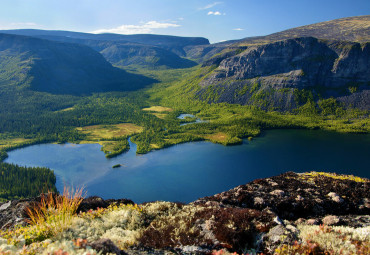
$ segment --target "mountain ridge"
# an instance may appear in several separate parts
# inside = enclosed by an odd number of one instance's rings
[[[102,55],[93,50],[89,47],[83,45],[60,42],[56,42],[32,37],[4,34],[0,34],[0,57],[5,65],[7,60],[11,61],[11,66],[3,66],[2,77],[3,82],[16,80],[20,77],[17,85],[22,84],[34,90],[60,94],[88,94],[94,92],[98,92],[120,90],[134,90],[155,81],[138,75],[130,74],[120,69],[114,67],[105,60]],[[131,84],[136,82],[135,87]]]
[[[199,50],[190,49],[187,51],[188,55],[187,56],[191,58],[204,60],[206,61],[213,57],[208,55],[208,51],[214,50],[214,54],[226,54],[231,51],[238,48],[248,46],[265,44],[292,38],[303,37],[314,37],[320,39],[336,40],[362,42],[370,41],[370,15],[366,15],[362,16],[358,16],[348,17],[306,25],[277,32],[268,35],[248,37],[242,39],[227,41],[222,43],[202,46],[198,46]],[[216,50],[212,48],[219,45]]]

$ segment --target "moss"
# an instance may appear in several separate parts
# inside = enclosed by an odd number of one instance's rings
[[[339,175],[334,173],[320,172],[311,172],[307,173],[301,174],[301,177],[307,180],[312,180],[316,178],[317,177],[323,176],[339,180],[348,180],[357,182],[361,182],[365,183],[370,181],[368,179],[355,176],[351,175]]]
[[[352,254],[369,254],[370,250],[370,240],[369,235],[370,231],[370,227],[359,228],[343,227],[328,227],[323,225],[317,226],[298,225],[297,227],[299,231],[299,237],[301,241],[291,245],[284,245],[279,247],[275,250],[275,254]]]

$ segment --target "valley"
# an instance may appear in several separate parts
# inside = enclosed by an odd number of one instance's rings
[[[3,161],[9,151],[34,144],[49,143],[99,143],[107,158],[112,158],[130,149],[128,138],[137,146],[136,153],[141,154],[187,142],[208,141],[225,145],[243,144],[243,139],[257,137],[265,130],[276,129],[318,129],[343,133],[368,134],[370,130],[369,113],[369,47],[363,34],[369,24],[369,16],[351,18],[357,24],[356,31],[360,36],[349,42],[341,34],[338,41],[328,40],[327,36],[318,36],[317,25],[279,33],[261,38],[250,38],[210,45],[207,39],[149,35],[126,36],[109,34],[100,35],[62,31],[24,30],[1,31],[0,40],[1,57],[0,88],[1,107],[0,112],[0,156]],[[191,125],[181,125],[185,121],[177,118],[180,114],[193,114],[201,122]],[[350,18],[321,25],[320,32],[326,26],[346,29]]]
[[[196,0],[184,1],[162,0],[122,1],[100,0],[78,1],[18,0],[0,2],[0,255],[99,255],[106,254],[129,255],[211,255],[370,254],[370,6],[367,0],[328,0],[232,1]]]

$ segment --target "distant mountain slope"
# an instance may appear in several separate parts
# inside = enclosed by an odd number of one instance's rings
[[[253,38],[246,38],[241,40],[236,44],[264,43],[274,41],[301,37],[313,37],[321,39],[336,40],[346,41],[361,42],[365,42],[370,41],[370,14],[365,16],[360,16],[350,17],[332,20],[299,27],[290,29],[280,32],[265,36],[257,37]]]
[[[203,66],[212,71],[204,75],[197,96],[202,99],[209,102],[223,102],[257,106],[266,109],[273,109],[283,111],[296,109],[308,102],[318,102],[332,97],[336,103],[341,102],[345,105],[363,109],[370,110],[370,16],[352,17],[334,20],[291,29],[266,36],[252,37],[219,45],[217,53],[210,58],[207,51],[213,51],[213,45],[193,48],[188,53],[203,59]]]
[[[131,42],[121,41],[105,41],[101,40],[79,39],[67,37],[55,36],[38,36],[41,38],[55,41],[75,43],[84,44],[101,53],[111,64],[123,67],[129,65],[137,65],[150,68],[188,68],[197,65],[197,63],[181,57],[169,50],[160,47]]]
[[[281,110],[291,110],[296,108],[310,100],[316,100],[334,97],[347,105],[370,110],[370,43],[359,43],[321,40],[309,37],[279,41],[272,43],[247,47],[243,52],[229,56],[224,55],[224,59],[215,58],[206,62],[210,66],[218,66],[200,82],[201,89],[197,96],[210,102],[225,102],[260,106],[265,109],[269,108]]]
[[[156,35],[129,35],[107,34],[93,34],[64,31],[28,30],[4,30],[1,32],[12,34],[24,35],[56,41],[84,44],[98,51],[111,63],[118,66],[137,65],[153,68],[161,67],[170,68],[183,68],[192,67],[198,63],[180,57],[186,54],[184,48],[189,47],[193,47],[202,44],[209,45],[209,41],[203,38],[183,37]]]
[[[313,37],[321,39],[361,42],[366,42],[370,41],[370,15],[359,16],[343,18],[294,28],[264,36],[249,37],[239,40],[230,41],[216,44],[192,47],[187,48],[188,57],[202,61],[206,61],[214,56],[218,59],[222,59],[224,54],[228,57],[234,53],[232,52],[238,52],[238,48],[253,45],[260,45],[288,39],[303,37]],[[213,51],[214,55],[208,53]]]
[[[153,82],[153,80],[142,76],[130,74],[120,69],[115,68],[104,59],[102,55],[86,46],[76,44],[55,42],[36,38],[16,35],[0,34],[0,85],[4,86],[15,85],[18,87],[28,87],[33,90],[42,91],[59,94],[88,94],[94,92],[113,91],[134,90],[145,86]]]
[[[117,43],[107,43],[106,46],[108,46],[99,52],[111,63],[118,66],[137,65],[152,67],[182,68],[186,68],[191,67],[197,65],[197,63],[187,59],[182,58],[174,53],[170,51],[156,46],[152,46],[136,44],[128,43],[129,44]]]
[[[0,33],[5,33],[22,35],[38,37],[41,36],[56,36],[72,38],[77,39],[84,39],[106,41],[121,41],[138,43],[148,45],[157,46],[166,49],[170,50],[181,56],[185,55],[184,47],[188,46],[197,45],[205,45],[209,44],[208,39],[200,37],[184,37],[164,35],[144,34],[131,35],[113,34],[99,34],[83,33],[67,31],[54,31],[48,30],[26,29],[21,29],[17,30],[0,30]]]
[[[222,42],[209,45],[205,45],[189,46],[185,47],[186,55],[187,57],[196,61],[199,63],[201,63],[213,57],[234,44],[238,40],[232,40],[230,41]]]

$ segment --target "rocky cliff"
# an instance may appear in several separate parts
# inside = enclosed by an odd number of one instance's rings
[[[26,224],[27,215],[23,209],[39,203],[40,198],[7,202],[0,205],[1,216],[0,220],[1,226],[0,251],[12,253],[21,252],[34,252],[38,254],[94,254],[98,251],[103,253],[126,254],[226,254],[230,252],[245,253],[262,252],[266,254],[325,254],[325,252],[332,254],[368,254],[370,250],[370,216],[369,180],[358,177],[315,172],[300,174],[289,172],[278,176],[257,180],[216,195],[199,199],[193,203],[187,204],[164,202],[154,202],[135,205],[129,200],[106,200],[96,197],[87,198],[81,204],[70,224],[65,226],[53,235],[35,234],[34,227]],[[23,227],[14,228],[15,224],[22,224]]]
[[[309,92],[309,98],[315,101],[324,98],[334,97],[348,106],[353,106],[363,109],[370,109],[370,95],[369,91],[370,75],[369,67],[370,63],[370,43],[361,43],[321,40],[309,37],[290,39],[261,45],[245,47],[235,51],[222,54],[205,62],[204,66],[212,66],[217,67],[199,84],[202,88],[198,94],[200,98],[213,102],[224,102],[251,105],[258,105],[264,108],[272,108],[285,111],[296,108],[307,101],[300,102],[296,92],[303,90]],[[210,92],[217,96],[210,97]]]
[[[229,41],[208,45],[199,45],[185,48],[186,53],[189,58],[195,59],[201,62],[205,61],[216,56],[218,59],[220,54],[221,55],[228,52],[232,52],[236,49],[242,48],[246,46],[261,45],[271,43],[288,39],[292,39],[302,37],[314,37],[319,39],[334,40],[358,42],[366,42],[370,41],[370,15],[361,16],[349,17],[323,22],[308,25],[294,28],[279,32],[264,36],[259,36],[249,37],[238,40]]]

